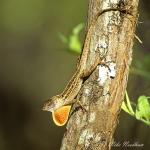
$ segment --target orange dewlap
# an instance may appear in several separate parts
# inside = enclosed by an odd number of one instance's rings
[[[68,119],[71,107],[71,105],[66,105],[68,106],[64,106],[60,108],[53,112],[52,113],[52,117],[54,122],[57,126],[61,126],[65,125]]]

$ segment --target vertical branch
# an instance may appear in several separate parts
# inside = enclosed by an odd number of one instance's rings
[[[84,83],[77,97],[80,102],[82,106],[81,108],[76,102],[73,108],[72,113],[67,126],[67,130],[64,136],[62,141],[61,150],[78,150],[83,149],[102,150],[106,150],[110,149],[113,141],[113,136],[116,126],[118,122],[118,115],[120,111],[121,105],[123,100],[128,78],[129,68],[132,58],[132,53],[133,39],[134,37],[137,18],[137,14],[138,0],[90,0],[89,3],[88,19],[87,28],[88,29],[94,17],[97,13],[112,7],[112,11],[107,11],[99,16],[94,28],[89,45],[90,52],[88,58],[87,66],[91,66],[94,62],[97,56],[102,60],[102,64],[96,67],[96,69]],[[119,10],[114,10],[117,8]]]

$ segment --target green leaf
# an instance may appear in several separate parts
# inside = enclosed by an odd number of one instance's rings
[[[121,108],[127,113],[139,120],[150,126],[150,105],[148,99],[149,97],[150,99],[150,97],[142,96],[141,95],[138,99],[138,103],[136,109],[136,111],[134,112],[131,105],[131,102],[128,96],[127,91],[126,94],[126,104],[125,101],[123,102]]]
[[[79,34],[83,28],[84,26],[83,22],[82,24],[81,22],[80,24],[76,26],[73,30],[71,36],[70,34],[69,43],[69,49],[73,52],[80,54],[81,52],[81,43],[79,38]]]
[[[75,53],[80,53],[81,51],[81,45],[78,35],[71,35],[69,39],[69,47],[70,51],[77,52]]]
[[[127,103],[127,107],[129,110],[130,114],[134,116],[135,113],[134,112],[131,105],[129,97],[127,93],[127,90],[125,93]]]
[[[72,33],[78,35],[84,27],[84,25],[85,24],[81,23],[79,24],[73,29]]]
[[[125,102],[123,101],[121,108],[126,112],[129,114],[130,114],[130,112],[127,107]]]
[[[149,98],[145,96],[141,96],[138,98],[138,102],[136,110],[136,118],[140,120],[142,120],[149,121],[150,123],[150,105],[148,99]]]
[[[80,24],[73,28],[72,33],[69,37],[70,38],[68,38],[62,34],[60,33],[59,32],[59,37],[63,43],[67,45],[69,47],[69,51],[79,54],[81,53],[81,44],[80,40],[79,35],[84,26],[83,22],[82,24],[81,22]]]
[[[67,37],[62,34],[63,33],[58,33],[58,35],[61,40],[65,45],[66,43],[67,45],[68,41]]]
[[[132,108],[131,103],[129,97],[127,93],[127,90],[125,94],[126,101],[127,102],[123,101],[121,108],[126,112],[132,116],[136,115],[135,114]]]

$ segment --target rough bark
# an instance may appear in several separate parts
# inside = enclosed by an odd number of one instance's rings
[[[89,66],[93,63],[96,57],[101,57],[103,63],[97,67],[93,73],[86,79],[77,97],[83,107],[79,107],[78,103],[75,103],[73,107],[72,113],[67,126],[67,130],[64,136],[62,141],[61,150],[106,150],[110,149],[113,141],[113,136],[116,126],[118,123],[118,117],[123,99],[127,83],[129,68],[132,58],[132,49],[135,30],[138,15],[137,14],[138,0],[90,0],[89,3],[87,30],[92,22],[92,20],[97,13],[108,8],[118,8],[118,10],[107,11],[101,15],[98,19],[92,34],[91,39],[89,44],[90,52],[88,58],[88,62]],[[111,63],[115,66],[112,70],[106,66],[111,67]],[[103,70],[107,72],[102,76],[104,72],[100,72]],[[114,73],[111,76],[111,70]],[[99,54],[95,51],[99,51],[100,56]],[[102,78],[105,76],[105,80]],[[104,64],[108,66],[102,65]]]

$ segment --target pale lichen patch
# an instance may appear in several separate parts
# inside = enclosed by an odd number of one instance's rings
[[[91,139],[95,138],[94,137],[94,134],[92,130],[90,129],[89,128],[87,135],[86,134],[85,144],[85,148],[88,148],[89,147],[91,143]]]
[[[98,79],[100,87],[101,86],[103,86],[108,77],[108,67],[101,65],[99,67],[99,78]]]
[[[91,140],[92,139],[94,138],[94,134],[92,130],[90,129],[87,129],[83,130],[80,137],[79,136],[79,140],[78,144],[84,144],[85,148],[88,148],[90,146]]]
[[[95,112],[91,112],[89,116],[89,121],[90,123],[94,122],[94,121],[96,117],[96,113]]]
[[[85,140],[86,134],[87,136],[88,130],[86,129],[84,130],[83,130],[80,137],[79,136],[79,140],[78,144],[83,144]]]
[[[96,134],[95,138],[95,142],[99,142],[101,138],[101,135],[100,134]]]
[[[100,57],[104,57],[106,54],[108,46],[107,40],[104,36],[104,38],[102,37],[100,38],[99,39],[95,47],[95,52],[99,52],[100,56]]]
[[[109,78],[114,78],[116,75],[116,63],[112,62],[108,62],[108,63],[105,64],[107,65],[99,65],[99,75],[98,79],[100,87],[101,86],[103,86],[108,78],[111,79]]]
[[[90,89],[86,88],[84,91],[85,94],[88,95],[90,94]]]

